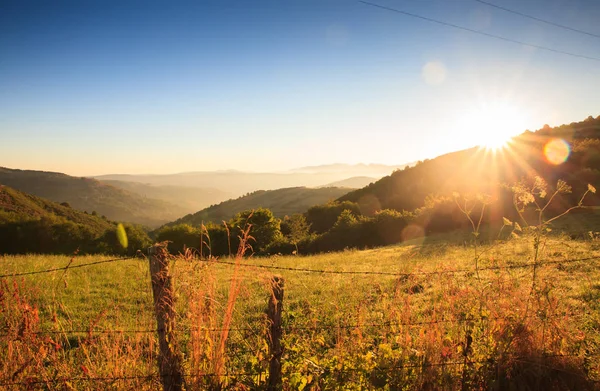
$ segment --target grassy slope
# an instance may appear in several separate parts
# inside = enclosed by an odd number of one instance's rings
[[[74,209],[10,188],[7,186],[0,185],[0,211],[5,213],[0,214],[0,222],[5,221],[24,221],[58,217],[79,224],[91,227],[94,232],[102,232],[111,227],[111,223],[98,216],[89,215]]]
[[[325,203],[331,200],[335,199],[348,192],[351,189],[343,188],[320,188],[316,189],[301,187],[293,187],[283,189],[264,191],[265,190],[257,191],[233,200],[229,200],[202,210],[194,214],[188,215],[175,221],[170,224],[181,224],[200,225],[203,221],[207,222],[211,221],[217,223],[231,219],[234,215],[242,211],[262,207],[270,209],[276,217],[282,217],[296,213],[302,213],[312,206]]]
[[[24,170],[16,170],[0,167],[0,183],[31,194],[57,202],[68,202],[73,208],[89,212],[96,211],[99,215],[104,215],[111,220],[137,223],[154,227],[185,214],[185,210],[178,206],[162,201],[144,197],[115,187],[104,184],[97,180],[93,179],[73,177],[59,173]]]
[[[418,273],[462,269],[473,270],[473,249],[457,244],[462,241],[445,236],[376,250],[346,252],[306,257],[279,257],[245,260],[244,264],[346,271],[376,271],[417,274],[401,279],[391,276],[316,274],[245,267],[239,269],[243,284],[234,315],[233,327],[252,327],[257,332],[232,331],[229,339],[227,369],[233,373],[265,369],[267,355],[263,333],[263,312],[268,297],[267,280],[274,272],[285,279],[284,316],[284,382],[293,390],[309,375],[324,387],[343,384],[344,389],[359,389],[373,385],[373,367],[384,368],[395,363],[417,365],[417,369],[393,370],[386,381],[400,380],[409,389],[422,389],[424,379],[434,378],[439,389],[459,389],[462,366],[419,369],[422,362],[461,361],[460,345],[465,339],[465,324],[450,322],[404,326],[398,324],[476,316],[481,302],[488,320],[474,323],[470,370],[484,370],[479,362],[498,357],[497,349],[510,338],[515,338],[506,354],[540,354],[541,343],[548,354],[575,355],[557,362],[546,358],[545,366],[575,365],[568,371],[579,371],[585,355],[592,378],[600,376],[600,339],[597,330],[600,320],[600,269],[598,261],[548,265],[538,270],[538,281],[551,305],[540,304],[552,320],[544,322],[539,308],[531,309],[532,316],[523,322],[532,335],[519,333],[517,325],[526,305],[531,279],[531,269],[511,269],[480,272],[484,285],[479,285],[474,273],[422,275]],[[96,318],[96,328],[151,328],[151,296],[146,262],[133,260],[111,264],[71,270],[62,277],[60,272],[24,277],[23,284],[37,293],[35,302],[41,307],[42,327],[53,329],[87,328]],[[207,289],[211,281],[217,282],[217,291],[213,298],[218,317],[212,325],[219,327],[233,270],[231,266],[215,264],[209,268],[179,260],[172,270],[180,294],[179,325],[189,326],[190,291]],[[532,238],[524,237],[488,247],[479,267],[507,266],[530,261],[532,254]],[[562,236],[547,239],[543,259],[556,260],[600,256],[599,241],[574,241]],[[0,257],[0,273],[36,270],[66,265],[68,257]],[[544,378],[543,367],[526,367],[531,373],[513,373],[513,382]],[[142,350],[140,356],[120,358],[125,362],[151,360],[150,352]],[[111,358],[98,351],[97,361],[110,369]],[[344,377],[330,374],[336,367],[350,370]],[[187,350],[190,336],[184,332],[178,336]],[[249,385],[259,378],[237,378]],[[69,349],[66,353],[75,358],[79,349]],[[52,323],[51,314],[58,311],[58,319]],[[141,365],[125,373],[139,373]],[[75,264],[95,259],[76,259]]]
[[[205,188],[180,186],[154,185],[135,182],[130,182],[115,180],[101,180],[101,182],[122,189],[141,195],[145,197],[165,201],[178,206],[187,213],[194,212],[216,203],[221,202],[229,198],[230,194],[214,188]]]

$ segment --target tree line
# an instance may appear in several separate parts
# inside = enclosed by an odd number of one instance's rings
[[[16,221],[4,221],[0,226],[0,254],[72,254],[76,253],[81,254],[107,254],[134,255],[138,249],[144,249],[150,246],[152,242],[148,235],[141,226],[132,224],[121,224],[128,240],[128,244],[125,248],[118,239],[119,224],[113,223],[107,229],[100,231],[90,226],[51,216],[45,216],[41,218]]]
[[[336,201],[313,207],[303,214],[296,214],[280,219],[276,218],[269,209],[261,208],[238,213],[234,218],[219,225],[213,223],[197,226],[182,224],[164,227],[156,233],[156,241],[169,241],[168,249],[174,253],[192,249],[199,251],[202,256],[224,256],[235,254],[243,229],[250,225],[252,251],[254,255],[295,254],[310,254],[343,250],[347,248],[368,248],[393,244],[426,234],[420,227],[426,220],[428,227],[426,233],[464,227],[464,217],[447,221],[447,216],[435,217],[440,211],[440,206],[450,201],[445,199],[436,201],[414,212],[387,210],[380,210],[370,216],[364,214],[358,204],[350,201]]]

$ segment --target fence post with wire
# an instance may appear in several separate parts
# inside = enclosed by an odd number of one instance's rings
[[[157,330],[159,345],[159,353],[158,360],[159,374],[164,391],[183,391],[183,381],[182,358],[177,346],[175,336],[175,300],[172,279],[169,273],[168,256],[168,252],[164,243],[159,243],[149,248],[149,263],[154,303],[154,310],[157,323]]]
[[[267,314],[269,322],[269,355],[270,359],[269,364],[269,372],[267,390],[276,390],[281,388],[282,377],[281,372],[281,359],[283,352],[281,341],[282,333],[282,310],[284,291],[284,281],[282,277],[278,276],[273,276],[271,282],[271,288],[272,292],[269,301]]]

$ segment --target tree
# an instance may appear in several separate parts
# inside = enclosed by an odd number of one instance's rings
[[[230,225],[233,229],[234,234],[238,236],[242,234],[243,230],[249,225],[251,226],[250,231],[250,236],[254,239],[250,241],[254,252],[259,253],[265,250],[269,244],[281,238],[280,220],[275,218],[271,211],[265,208],[259,208],[254,210],[249,210],[238,213],[230,222]]]
[[[333,229],[337,230],[341,230],[350,228],[352,226],[357,223],[357,219],[356,218],[353,214],[351,210],[346,209],[342,211],[342,212],[339,216],[335,224],[334,225]]]
[[[307,222],[305,216],[301,214],[294,214],[286,220],[289,229],[289,233],[287,236],[290,242],[295,246],[296,250],[296,254],[298,254],[298,243],[307,237],[309,233],[310,226]]]
[[[310,224],[312,231],[318,234],[326,232],[333,227],[341,214],[345,210],[349,210],[355,217],[361,215],[359,204],[348,201],[344,201],[342,202],[331,202],[327,204],[311,207],[306,213],[306,221]]]

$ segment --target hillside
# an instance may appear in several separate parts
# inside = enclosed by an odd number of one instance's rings
[[[26,254],[39,253],[50,254],[97,253],[120,254],[135,254],[138,249],[143,249],[150,245],[150,239],[140,226],[128,224],[118,227],[117,224],[95,214],[90,214],[76,210],[65,204],[60,204],[16,190],[4,185],[0,185],[0,254]]]
[[[185,214],[188,210],[180,206],[163,201],[145,197],[132,192],[102,183],[95,179],[72,177],[61,173],[4,168],[0,167],[0,183],[30,194],[60,203],[66,202],[73,208],[90,213],[94,211],[106,217],[111,220],[129,222],[155,227],[172,220]]]
[[[240,212],[261,207],[270,209],[276,217],[282,218],[286,215],[305,212],[310,207],[333,200],[348,192],[348,188],[324,188],[314,189],[302,187],[293,187],[275,190],[260,190],[235,199],[229,200],[202,210],[194,214],[188,215],[175,221],[168,225],[183,224],[198,225],[209,222],[221,223],[221,221],[230,219]]]
[[[228,199],[233,195],[215,188],[205,188],[181,186],[155,185],[136,182],[130,182],[115,180],[101,180],[102,183],[122,189],[152,199],[161,200],[178,206],[187,213],[191,213]]]
[[[351,201],[359,204],[364,213],[369,214],[381,209],[390,209],[412,211],[425,205],[426,198],[431,195],[452,195],[452,192],[471,193],[482,192],[497,196],[499,191],[498,185],[504,183],[509,184],[514,183],[529,175],[538,175],[554,186],[559,178],[567,181],[573,188],[573,198],[581,194],[589,183],[595,186],[600,185],[600,117],[596,118],[588,117],[586,120],[552,128],[547,126],[535,132],[526,132],[512,140],[508,147],[498,151],[474,148],[451,153],[418,163],[414,166],[397,171],[364,188],[353,191],[339,198],[339,201]],[[561,139],[567,142],[572,152],[563,164],[552,164],[544,153],[544,148],[547,143],[556,139]],[[588,198],[597,205],[595,194]]]
[[[34,220],[49,219],[63,221],[67,221],[88,227],[91,231],[99,234],[114,225],[100,216],[88,214],[60,204],[46,200],[42,198],[30,195],[4,185],[0,185],[0,224],[5,224],[10,222],[21,223]]]

